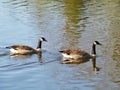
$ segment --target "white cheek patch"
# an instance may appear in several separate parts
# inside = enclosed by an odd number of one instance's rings
[[[40,40],[41,41],[43,42],[44,41],[41,37]]]
[[[95,45],[98,43],[94,42],[94,46]]]
[[[72,58],[72,56],[64,53],[62,53],[63,57],[68,58]]]

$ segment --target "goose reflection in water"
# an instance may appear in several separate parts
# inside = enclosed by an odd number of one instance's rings
[[[101,68],[97,67],[96,64],[96,57],[93,57],[92,59],[93,71],[100,71]]]

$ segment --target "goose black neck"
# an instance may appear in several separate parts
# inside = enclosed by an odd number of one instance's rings
[[[38,42],[37,49],[40,48],[41,48],[42,43],[43,42],[39,40]]]
[[[92,54],[96,55],[96,46],[93,42],[92,49]]]

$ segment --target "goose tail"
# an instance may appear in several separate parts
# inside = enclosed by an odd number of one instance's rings
[[[4,48],[9,49],[12,47],[8,46]]]

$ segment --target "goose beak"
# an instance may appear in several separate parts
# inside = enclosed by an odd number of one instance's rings
[[[46,38],[44,41],[47,42]]]
[[[101,42],[100,44],[99,42],[98,45],[102,46]]]
[[[47,41],[44,37],[43,41],[47,42]]]
[[[102,46],[102,44],[100,43],[97,44]]]

